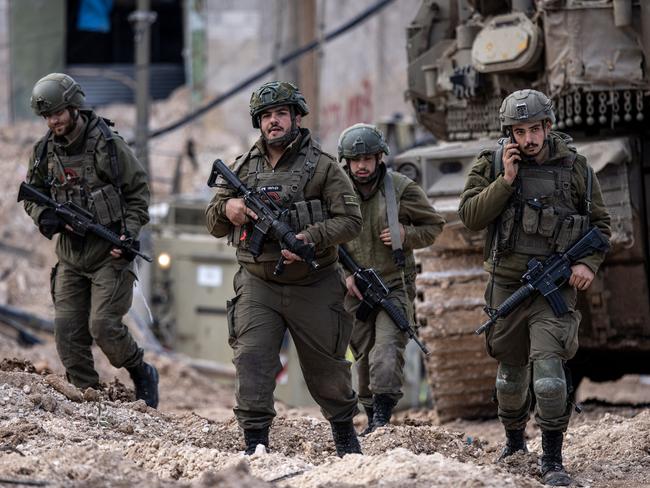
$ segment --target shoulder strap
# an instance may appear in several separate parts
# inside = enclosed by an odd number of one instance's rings
[[[42,161],[47,158],[48,144],[49,138],[51,137],[52,133],[51,129],[48,129],[47,133],[42,140],[42,146],[40,151],[36,157],[32,169],[30,176],[29,183],[32,184],[33,182],[34,173],[38,170]]]
[[[107,142],[107,148],[109,156],[109,160],[114,184],[117,188],[121,188],[121,177],[117,160],[117,154],[113,132],[103,118],[99,117],[98,120],[97,125],[102,135]]]
[[[97,125],[102,135],[107,142],[107,148],[109,156],[109,161],[111,169],[113,181],[113,185],[116,189],[120,199],[120,204],[122,233],[126,233],[125,202],[121,187],[121,176],[117,159],[117,154],[116,145],[113,132],[112,131],[104,118],[98,116],[98,121]]]
[[[587,215],[588,224],[590,224],[590,220],[592,208],[593,172],[593,170],[587,162],[586,165],[587,170],[586,177],[586,189],[584,201],[585,213],[586,217]]]
[[[308,181],[312,178],[320,156],[322,151],[320,144],[316,140],[312,138],[308,150],[303,167],[304,171],[300,181],[300,188],[304,189]]]
[[[387,168],[383,181],[384,190],[387,210],[387,217],[391,239],[391,243],[393,259],[396,266],[402,270],[405,266],[405,258],[403,250],[399,228],[397,199],[391,170]]]
[[[508,140],[509,139],[504,137],[499,139],[497,143],[497,148],[492,154],[493,159],[491,169],[491,179],[494,180],[503,170],[503,149]]]
[[[236,174],[249,159],[252,151],[252,148],[247,151],[247,152],[242,154],[236,158],[235,163],[233,166],[232,171]]]

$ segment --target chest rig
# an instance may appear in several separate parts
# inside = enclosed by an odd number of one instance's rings
[[[104,118],[91,117],[85,130],[83,146],[76,154],[69,154],[57,149],[50,130],[43,140],[39,158],[35,163],[35,170],[42,161],[47,161],[47,171],[46,182],[49,186],[52,198],[59,203],[72,202],[89,211],[99,224],[107,226],[116,222],[121,222],[121,230],[125,231],[124,205],[120,185],[120,176],[117,160],[117,153],[113,134]],[[113,182],[108,183],[99,176],[96,165],[97,146],[103,137],[106,142]]]
[[[248,172],[244,179],[249,188],[254,188],[259,191],[270,206],[284,211],[283,218],[292,228],[297,233],[315,223],[320,222],[328,218],[327,210],[319,199],[305,200],[304,188],[313,176],[321,153],[320,145],[312,139],[305,154],[296,158],[288,171],[264,171],[264,156],[251,157],[250,152],[242,157],[241,168],[248,163]],[[239,247],[247,248],[249,239],[252,234],[252,224],[246,224],[245,226],[233,228],[231,242]]]
[[[588,211],[583,216],[573,201],[571,191],[571,180],[576,153],[572,151],[566,157],[554,162],[541,165],[531,162],[521,162],[518,171],[514,193],[499,220],[496,239],[496,256],[503,255],[512,252],[537,256],[548,255],[554,252],[564,252],[568,247],[588,230],[589,224]],[[592,175],[588,170],[588,178]]]

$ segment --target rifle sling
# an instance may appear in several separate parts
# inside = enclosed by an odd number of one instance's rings
[[[387,169],[383,180],[387,212],[387,217],[391,240],[391,244],[393,255],[393,259],[396,265],[402,269],[405,267],[405,259],[402,247],[398,217],[398,207],[394,183],[392,179],[391,170]]]

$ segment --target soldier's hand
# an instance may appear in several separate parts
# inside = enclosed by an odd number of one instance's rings
[[[351,275],[346,278],[346,285],[348,292],[349,296],[354,296],[360,300],[363,300],[363,296],[357,287],[355,281],[354,276]]]
[[[583,264],[577,264],[571,267],[572,271],[572,274],[569,281],[569,284],[579,290],[586,290],[591,284],[595,276],[595,275],[590,268]]]
[[[512,186],[518,171],[518,163],[521,159],[519,145],[515,143],[509,143],[504,146],[504,149],[502,159],[504,170],[504,179]]]
[[[118,259],[123,257],[123,250],[119,248],[114,248],[110,250],[110,255],[114,258]],[[123,241],[127,239],[125,235],[121,235],[119,239]]]
[[[225,208],[226,216],[231,223],[237,226],[241,226],[248,222],[251,219],[256,220],[257,216],[254,211],[253,211],[246,206],[243,198],[231,198],[226,201],[226,206]]]
[[[297,261],[304,261],[301,257],[295,254],[287,249],[281,249],[281,253],[284,258],[284,265],[290,264]],[[294,237],[304,242],[308,242],[307,237],[303,234],[298,234]]]
[[[384,228],[380,233],[379,237],[382,242],[387,246],[392,246],[392,242],[389,228]],[[404,243],[405,235],[405,230],[404,226],[400,223],[399,228],[401,243],[402,244]]]

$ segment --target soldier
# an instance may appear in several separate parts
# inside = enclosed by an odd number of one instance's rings
[[[471,169],[461,199],[459,214],[462,221],[471,230],[489,229],[484,254],[484,267],[492,277],[485,293],[488,307],[497,307],[521,285],[519,281],[531,257],[543,258],[555,252],[563,252],[593,225],[610,237],[610,219],[604,204],[598,180],[584,157],[569,145],[570,136],[550,130],[555,118],[551,100],[542,93],[534,90],[519,90],[504,98],[499,113],[502,130],[507,137],[496,151],[482,151]],[[542,457],[541,472],[545,485],[566,486],[572,481],[562,465],[562,443],[571,413],[566,362],[574,356],[578,347],[578,331],[581,315],[575,307],[577,290],[587,290],[605,256],[598,252],[581,260],[573,266],[570,280],[561,290],[570,312],[557,318],[543,296],[532,297],[505,319],[501,319],[489,330],[486,340],[488,353],[498,361],[496,384],[499,417],[505,428],[507,441],[498,461],[518,451],[527,451],[524,436],[531,400],[529,388],[531,381],[536,400],[535,418],[542,431]]]
[[[417,184],[402,174],[388,170],[383,160],[383,154],[388,155],[389,149],[381,132],[374,125],[356,124],[342,131],[338,144],[338,160],[344,164],[360,200],[363,223],[361,234],[345,246],[359,266],[374,268],[390,288],[389,298],[409,319],[414,317],[415,279],[416,274],[413,250],[431,245],[442,230],[444,219],[433,209],[424,192]],[[404,353],[408,337],[398,329],[383,309],[369,321],[363,322],[355,319],[351,341],[351,348],[355,358],[360,401],[368,417],[368,427],[359,435],[365,435],[389,422],[394,407],[402,396]],[[348,292],[345,302],[346,310],[354,314],[363,297],[356,285],[353,276],[347,276],[346,283]],[[392,241],[394,235],[398,242]]]
[[[43,235],[49,239],[60,232],[56,247],[58,261],[51,273],[51,287],[55,310],[55,342],[69,382],[80,388],[98,388],[99,380],[94,364],[91,348],[93,339],[116,368],[126,367],[134,382],[137,397],[156,409],[158,402],[158,371],[143,361],[143,351],[137,344],[122,321],[131,304],[135,276],[132,253],[125,253],[95,235],[77,236],[72,228],[63,224],[52,209],[27,201],[24,207]],[[136,238],[148,219],[149,190],[145,171],[123,139],[109,128],[109,122],[83,107],[85,96],[79,84],[67,74],[52,73],[39,80],[32,90],[31,107],[36,114],[43,117],[49,129],[46,135],[35,144],[30,160],[27,178],[31,184],[60,203],[71,201],[92,213],[97,221],[124,237]]]
[[[322,151],[307,129],[301,128],[301,119],[309,113],[306,101],[296,86],[289,82],[267,82],[252,93],[250,111],[253,127],[261,129],[261,137],[250,150],[236,159],[232,169],[247,186],[261,191],[281,207],[290,209],[291,221],[299,239],[314,244],[319,268],[314,270],[274,240],[267,238],[261,254],[255,258],[249,248],[256,216],[223,180],[217,179],[217,191],[206,211],[208,229],[216,237],[229,236],[230,243],[237,246],[237,257],[241,266],[234,279],[235,296],[227,305],[230,331],[230,344],[234,351],[234,362],[237,373],[235,414],[244,433],[246,454],[252,454],[259,443],[268,447],[269,428],[276,413],[273,404],[274,380],[282,367],[279,356],[282,339],[288,328],[295,343],[304,377],[310,392],[324,415],[330,422],[338,456],[361,452],[352,421],[356,412],[357,397],[351,386],[350,364],[345,358],[352,327],[351,319],[342,306],[345,290],[343,276],[337,265],[337,245],[355,237],[361,229],[361,216],[358,202],[348,179],[333,157]],[[273,274],[276,262],[282,254],[286,266],[280,277]]]

